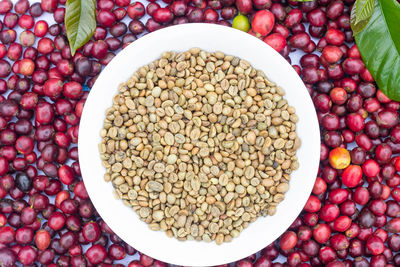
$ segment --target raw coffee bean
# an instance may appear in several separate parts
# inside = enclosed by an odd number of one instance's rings
[[[181,240],[214,241],[218,244],[229,242],[259,216],[275,215],[277,205],[284,200],[284,195],[289,189],[290,173],[299,167],[296,152],[301,143],[295,131],[295,126],[299,118],[283,96],[285,92],[266,78],[262,72],[256,70],[245,60],[218,52],[211,53],[195,48],[182,53],[164,52],[161,58],[144,67],[139,68],[131,78],[119,87],[119,92],[113,99],[113,106],[107,109],[103,128],[100,134],[102,138],[99,148],[103,165],[106,169],[104,180],[113,184],[115,196],[138,213],[141,220],[147,223],[152,230],[164,230],[168,236]],[[198,76],[190,74],[192,69],[197,70]]]

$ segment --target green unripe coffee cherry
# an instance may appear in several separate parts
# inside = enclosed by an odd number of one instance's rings
[[[247,16],[240,14],[233,19],[232,26],[233,28],[246,32],[248,32],[250,28],[250,24],[248,19]]]

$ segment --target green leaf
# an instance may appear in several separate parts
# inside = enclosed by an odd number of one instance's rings
[[[395,0],[377,0],[375,10],[368,24],[363,30],[355,35],[355,39],[365,64],[380,88],[390,99],[400,101],[400,32],[399,28],[400,24],[400,4]]]
[[[96,26],[96,10],[95,8],[96,4],[96,0],[67,0],[66,7],[65,22],[67,33],[72,55],[74,55],[77,49],[82,46],[87,42],[88,42],[94,33]]]
[[[356,23],[357,23],[363,20],[369,19],[372,15],[375,5],[375,0],[357,0],[354,6],[355,6],[356,16]]]
[[[375,5],[375,0],[357,0],[354,4],[352,9],[350,18],[351,22],[351,26],[354,34],[356,34],[362,30],[368,23],[373,13]]]

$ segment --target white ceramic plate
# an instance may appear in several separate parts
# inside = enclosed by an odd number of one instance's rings
[[[80,124],[79,139],[79,158],[83,179],[91,199],[97,211],[114,232],[126,242],[138,250],[154,258],[173,264],[191,266],[210,266],[236,261],[260,250],[278,238],[290,225],[301,211],[312,189],[317,173],[320,151],[320,136],[318,122],[312,101],[302,81],[290,65],[274,50],[260,40],[248,34],[232,28],[210,24],[184,24],[159,30],[142,37],[127,47],[116,56],[101,73],[92,89],[86,102]],[[168,238],[163,231],[151,231],[145,223],[139,220],[138,215],[119,200],[114,199],[112,185],[102,180],[105,170],[102,166],[97,146],[101,141],[99,133],[102,128],[105,110],[112,105],[112,98],[117,92],[118,85],[126,80],[140,67],[148,64],[161,56],[163,51],[185,51],[193,47],[199,47],[207,51],[219,51],[248,60],[254,68],[263,70],[267,77],[282,87],[286,92],[286,98],[290,105],[294,106],[299,117],[297,132],[302,141],[302,146],[297,152],[300,168],[291,174],[290,189],[286,194],[285,200],[280,203],[274,216],[260,217],[231,242],[220,244],[191,241],[180,242],[173,238]]]

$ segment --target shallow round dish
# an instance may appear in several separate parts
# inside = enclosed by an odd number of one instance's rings
[[[118,54],[101,73],[91,91],[85,105],[80,124],[79,139],[79,158],[83,179],[92,202],[103,219],[119,237],[139,251],[159,260],[178,265],[193,266],[210,266],[236,261],[260,250],[278,238],[290,225],[302,210],[312,189],[317,173],[320,151],[320,134],[315,109],[306,88],[293,68],[276,51],[260,40],[248,34],[229,27],[210,24],[183,24],[162,29],[144,36],[131,44]],[[300,120],[297,124],[297,133],[303,143],[297,152],[300,168],[291,174],[290,188],[285,196],[285,200],[278,205],[275,216],[260,217],[231,242],[218,245],[211,243],[192,241],[181,242],[173,238],[168,238],[163,230],[156,232],[149,229],[147,224],[139,220],[138,215],[130,208],[125,206],[122,201],[114,198],[112,185],[102,180],[105,170],[101,163],[98,146],[101,141],[99,134],[102,127],[106,109],[112,105],[112,98],[117,92],[118,85],[126,80],[140,67],[148,64],[160,57],[163,51],[185,51],[193,47],[198,47],[207,51],[219,51],[245,59],[255,68],[263,70],[267,77],[285,90],[288,103],[295,107]]]

